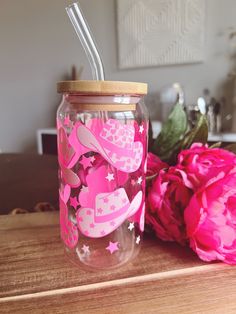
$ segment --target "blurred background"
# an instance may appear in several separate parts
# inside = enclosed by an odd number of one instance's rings
[[[38,129],[54,128],[56,111],[60,98],[56,91],[56,83],[61,80],[70,79],[72,74],[72,66],[76,67],[81,79],[91,79],[91,71],[83,50],[64,9],[72,1],[58,0],[42,1],[30,0],[0,1],[0,106],[1,110],[0,119],[0,152],[37,152],[36,133]],[[149,94],[146,101],[153,119],[161,121],[163,116],[163,94],[174,82],[178,82],[184,90],[184,100],[186,106],[194,106],[201,96],[211,99],[220,106],[222,114],[222,125],[220,131],[225,132],[236,131],[236,121],[234,114],[236,87],[235,79],[236,61],[236,47],[235,43],[236,23],[236,0],[205,0],[205,31],[204,58],[203,62],[188,64],[159,66],[125,69],[120,69],[118,59],[117,4],[115,0],[80,0],[80,5],[93,33],[102,56],[106,72],[106,79],[111,80],[136,81],[147,82],[149,86]]]

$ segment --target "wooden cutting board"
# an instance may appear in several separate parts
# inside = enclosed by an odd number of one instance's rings
[[[0,217],[0,313],[103,313],[156,313],[160,314],[177,313],[216,313],[223,314],[236,313],[236,267],[226,265],[219,263],[206,264],[198,259],[192,251],[174,244],[162,242],[146,235],[140,255],[132,262],[120,268],[110,271],[88,272],[73,265],[64,257],[63,250],[59,235],[58,212],[50,213],[36,213],[12,216],[8,215]]]

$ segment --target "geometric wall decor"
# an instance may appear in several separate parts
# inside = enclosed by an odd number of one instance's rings
[[[205,0],[117,0],[117,19],[119,58],[119,68],[130,68],[167,65],[200,62],[204,60],[204,44],[205,22]]]

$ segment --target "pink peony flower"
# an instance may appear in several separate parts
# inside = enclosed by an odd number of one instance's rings
[[[194,194],[187,208],[186,208],[184,216],[187,230],[187,235],[190,240],[190,246],[198,255],[201,259],[205,261],[220,260],[230,264],[236,264],[236,165],[232,172],[228,173],[221,172],[217,177],[209,181],[207,185]],[[231,155],[222,153],[222,157],[221,161],[228,156],[230,161]],[[225,165],[224,169],[228,170],[227,166]],[[216,169],[216,162],[214,166]]]
[[[167,163],[161,161],[160,158],[153,154],[149,152],[147,155],[147,176],[152,176],[159,173],[160,170],[164,168],[168,168],[169,167]]]
[[[167,171],[161,170],[153,182],[148,194],[148,203],[146,217],[147,223],[151,225],[155,231],[157,236],[163,240],[170,241],[176,241],[182,244],[184,243],[186,239],[184,217],[184,211],[188,204],[193,193],[191,184],[187,179],[185,172],[174,167],[170,167]]]
[[[236,155],[226,150],[219,148],[207,148],[209,146],[198,143],[194,143],[190,149],[184,150],[179,154],[178,159],[179,167],[187,173],[189,180],[193,183],[195,190],[203,185],[211,179],[218,176],[219,173],[223,171],[226,174],[230,172],[236,165]]]

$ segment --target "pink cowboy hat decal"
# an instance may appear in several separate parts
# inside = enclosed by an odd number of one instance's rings
[[[126,173],[118,171],[114,174],[113,173],[114,180],[109,181],[107,178],[110,171],[110,167],[104,159],[105,166],[103,162],[100,166],[98,161],[97,165],[97,169],[96,167],[92,169],[94,171],[89,172],[85,179],[87,186],[82,189],[79,194],[79,202],[82,207],[86,207],[95,208],[95,200],[97,195],[103,193],[108,193],[112,192],[119,187],[125,185],[128,178],[128,176]]]
[[[76,215],[77,221],[77,225],[81,233],[89,237],[94,238],[99,238],[105,236],[109,234],[119,227],[127,218],[134,215],[138,211],[140,206],[142,202],[142,191],[140,191],[136,194],[131,203],[130,202],[124,188],[120,188],[110,193],[103,193],[97,194],[95,202],[95,208],[89,208],[82,207],[77,211]]]
[[[143,144],[139,141],[134,141],[135,130],[133,125],[125,125],[118,121],[113,119],[109,119],[103,126],[103,128],[98,132],[91,130],[81,123],[77,124],[76,135],[78,142],[84,147],[82,151],[91,151],[99,153],[105,159],[113,166],[117,169],[125,172],[130,173],[135,171],[139,168],[142,161],[143,155]],[[76,147],[79,145],[73,145]]]

